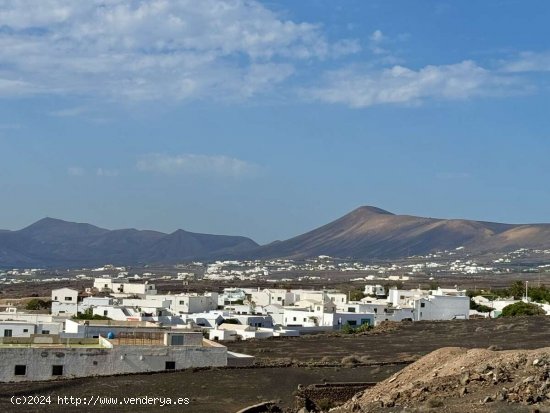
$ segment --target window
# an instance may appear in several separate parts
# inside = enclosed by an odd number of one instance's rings
[[[5,329],[4,332],[4,337],[12,337],[12,330],[10,329]]]
[[[171,345],[183,345],[184,343],[184,336],[182,335],[174,335],[172,336],[171,337]]]
[[[108,310],[104,310],[103,313],[104,316],[107,316],[108,314]]]
[[[56,295],[54,298],[54,301],[57,301],[58,299],[58,298]]]
[[[28,332],[28,329],[23,329],[23,332],[26,333]]]
[[[52,376],[62,376],[63,374],[63,365],[53,365],[52,368]]]
[[[296,321],[296,317],[293,317],[293,321]]]
[[[14,375],[18,376],[22,376],[26,375],[26,365],[16,365],[15,364]]]
[[[50,331],[48,330],[42,330],[42,334],[50,334]]]
[[[175,361],[166,361],[165,364],[165,370],[175,370],[176,366],[176,365]]]
[[[355,312],[355,308],[353,307],[349,307],[348,310],[348,312]]]
[[[377,310],[379,309],[375,308],[374,309],[374,313],[377,313]]]
[[[282,301],[282,297],[277,297],[277,299],[278,301]]]
[[[420,305],[421,308],[424,308],[425,307],[425,303],[423,301]]]
[[[179,301],[179,305],[185,305],[185,301],[181,300]]]
[[[65,297],[65,301],[72,301],[72,297]]]
[[[349,320],[348,319],[347,324],[351,326],[356,326],[357,324],[356,320]]]

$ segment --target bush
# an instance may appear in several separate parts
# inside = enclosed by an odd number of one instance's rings
[[[25,309],[28,310],[36,310],[49,309],[51,304],[51,301],[47,301],[39,299],[34,298],[30,300],[26,303]]]
[[[352,290],[349,295],[350,301],[359,301],[366,296],[365,295],[362,290]]]
[[[345,334],[354,334],[355,332],[355,328],[354,328],[347,323],[343,325],[342,326],[340,331]]]
[[[367,331],[371,328],[369,324],[365,323],[359,326],[354,328],[350,324],[346,323],[346,324],[342,325],[340,332],[346,334],[353,334],[365,332]]]
[[[546,312],[539,306],[535,304],[530,303],[526,303],[520,300],[519,302],[509,305],[503,308],[501,315],[503,317],[526,316],[546,315]]]
[[[73,318],[71,319],[78,320],[111,320],[111,318],[104,316],[99,315],[95,315],[93,314],[93,310],[90,308],[81,313],[80,311],[76,316],[71,317]]]

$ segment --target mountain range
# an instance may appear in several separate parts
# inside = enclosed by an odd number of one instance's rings
[[[257,243],[247,237],[203,234],[179,230],[169,234],[156,231],[131,229],[109,230],[83,223],[74,223],[52,218],[46,218],[18,231],[0,231],[0,267],[52,267],[61,266],[76,267],[108,263],[116,264],[173,263],[199,258],[207,258],[240,253],[258,247]]]
[[[328,224],[293,238],[261,246],[248,237],[202,234],[179,230],[169,234],[156,231],[130,229],[108,230],[88,224],[68,222],[51,218],[45,218],[25,228],[16,231],[0,230],[0,267],[75,267],[109,263],[122,265],[152,263],[162,263],[169,264],[197,259],[234,258],[275,258],[280,257],[300,259],[322,255],[360,259],[383,259],[425,254],[438,250],[452,249],[462,246],[472,253],[510,251],[519,248],[550,248],[550,224],[507,224],[457,219],[438,219],[394,214],[373,206],[363,206]]]
[[[256,258],[282,257],[295,258],[305,258],[324,254],[336,257],[350,257],[360,259],[380,259],[404,257],[412,255],[423,255],[437,250],[454,249],[462,246],[474,253],[509,251],[519,248],[550,248],[550,224],[531,224],[519,225],[456,219],[440,219],[403,215],[396,215],[382,209],[370,206],[363,206],[328,224],[296,237],[257,248],[249,253]]]

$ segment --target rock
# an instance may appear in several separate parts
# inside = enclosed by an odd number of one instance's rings
[[[540,360],[539,359],[535,359],[533,362],[534,367],[535,366],[538,365]]]
[[[483,378],[480,374],[476,373],[475,373],[471,375],[470,376],[470,380],[473,381],[478,381],[483,380]]]
[[[466,387],[461,387],[459,391],[460,396],[463,396],[468,393],[468,391]]]
[[[496,396],[495,399],[498,401],[505,401],[507,398],[507,393],[504,391],[499,391]]]
[[[521,382],[525,384],[534,382],[535,380],[533,376],[530,376],[525,379]]]
[[[464,386],[470,382],[470,374],[467,372],[463,374],[462,375],[460,378],[460,384]]]
[[[482,402],[484,404],[488,403],[493,402],[493,401],[492,397],[488,396],[484,398]]]

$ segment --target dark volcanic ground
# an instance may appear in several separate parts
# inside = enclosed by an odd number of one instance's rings
[[[239,369],[217,369],[154,374],[80,379],[68,381],[0,385],[0,408],[8,412],[55,412],[59,411],[100,412],[164,412],[169,411],[209,413],[227,413],[264,400],[281,399],[284,405],[289,406],[293,403],[293,393],[299,385],[326,381],[378,381],[388,377],[403,366],[343,367],[314,367],[322,360],[335,364],[348,355],[356,355],[369,363],[397,361],[419,357],[443,346],[480,347],[498,346],[504,349],[546,347],[550,341],[550,317],[531,317],[533,318],[406,323],[394,330],[355,336],[323,335],[233,343],[228,346],[232,350],[256,355],[261,363],[268,364],[293,359],[295,364],[290,367]],[[95,395],[116,397],[161,396],[192,398],[189,406],[170,407],[150,406],[70,407],[62,409],[56,404],[14,408],[9,398],[13,395],[52,395],[56,401],[58,396],[90,397]]]

